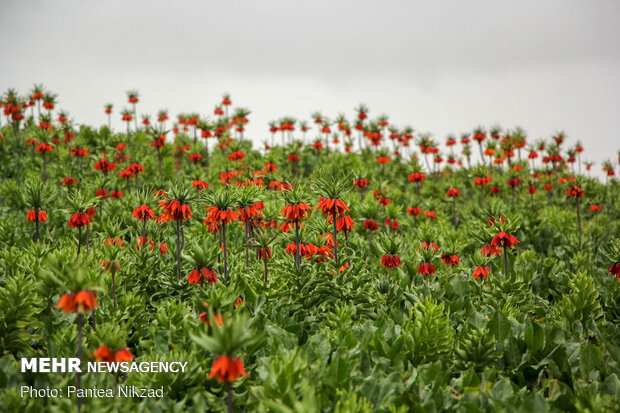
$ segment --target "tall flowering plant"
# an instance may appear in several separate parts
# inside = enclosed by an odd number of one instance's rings
[[[330,172],[324,171],[318,174],[319,177],[314,181],[314,188],[317,195],[319,195],[319,203],[316,208],[322,212],[325,216],[331,216],[333,221],[334,254],[336,266],[338,266],[339,261],[338,256],[337,230],[338,218],[344,215],[344,211],[349,211],[350,209],[342,199],[345,193],[351,189],[351,185],[352,179],[348,176],[338,176],[333,170]]]
[[[189,203],[192,199],[192,195],[187,188],[176,186],[169,192],[169,197],[160,202],[159,206],[163,208],[166,219],[176,222],[176,230],[177,252],[176,256],[177,262],[177,273],[179,282],[181,278],[181,252],[185,241],[185,237],[183,229],[183,222],[192,218],[192,212]]]

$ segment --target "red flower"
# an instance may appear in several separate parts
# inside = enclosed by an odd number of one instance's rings
[[[490,193],[495,194],[501,193],[500,192],[500,188],[496,186],[492,186],[490,189]]]
[[[39,144],[35,150],[37,152],[52,152],[52,146],[47,143],[43,142]]]
[[[486,278],[490,272],[490,268],[488,267],[477,266],[474,271],[473,276],[473,278],[478,279]]]
[[[143,221],[147,220],[152,219],[155,217],[154,212],[148,205],[144,204],[139,207],[134,208],[132,216],[133,217]]]
[[[432,220],[436,220],[437,218],[436,212],[434,211],[429,211],[431,210],[424,212],[424,217]]]
[[[82,290],[77,293],[69,293],[62,295],[56,307],[63,310],[63,312],[67,313],[71,312],[76,313],[87,313],[99,305],[96,300],[96,292],[91,290]]]
[[[29,210],[27,213],[27,222],[37,221],[42,222],[47,222],[48,218],[46,212],[47,211],[42,210],[38,211],[38,215],[35,210]]]
[[[416,172],[409,175],[408,179],[410,182],[414,182],[418,183],[423,181],[426,177],[423,173]]]
[[[246,156],[244,152],[238,150],[231,153],[228,157],[228,161],[239,161],[245,158]]]
[[[93,353],[89,356],[92,358],[95,358],[97,362],[111,362],[114,360],[114,356],[112,352],[106,346],[102,345]]]
[[[190,161],[196,163],[201,161],[202,159],[202,155],[199,153],[194,153],[190,155],[189,158]]]
[[[383,255],[381,259],[381,265],[389,269],[397,268],[401,265],[401,261],[399,256],[397,255]]]
[[[385,226],[389,227],[394,231],[398,230],[399,226],[399,222],[394,219],[388,217],[385,221]]]
[[[197,190],[201,190],[206,189],[210,186],[209,185],[207,182],[200,180],[195,180],[192,182],[192,186]]]
[[[370,184],[370,182],[368,179],[364,178],[360,178],[355,180],[353,184],[353,185],[361,189],[364,188]]]
[[[440,247],[434,242],[431,242],[429,243],[425,241],[423,242],[422,242],[418,250],[423,249],[425,250],[434,249],[434,251],[439,251]]]
[[[94,220],[91,219],[91,215],[87,212],[77,212],[73,214],[68,223],[68,225],[74,228],[77,228],[86,226]]]
[[[225,355],[219,357],[214,361],[208,378],[211,379],[214,377],[222,383],[227,383],[235,381],[241,376],[247,377],[247,373],[245,372],[242,360],[239,358],[231,358]]]
[[[243,303],[243,299],[240,297],[238,297],[235,303],[233,308],[236,309],[239,305]]]
[[[538,191],[537,190],[535,186],[534,185],[530,185],[528,188],[528,193],[533,195],[534,194]]]
[[[319,204],[317,205],[317,209],[320,209],[324,215],[333,215],[334,213],[337,215],[343,215],[344,210],[349,211],[350,209],[344,202],[338,199],[331,199],[325,198],[321,196]]]
[[[496,247],[492,245],[486,244],[482,248],[480,253],[486,257],[495,256],[502,254],[502,251]]]
[[[112,190],[110,193],[110,197],[112,198],[119,199],[124,197],[124,195],[122,191],[120,190]]]
[[[179,220],[184,221],[193,217],[189,206],[185,204],[181,204],[178,200],[164,200],[159,203],[159,206],[163,207],[164,211],[166,214],[167,218],[175,221]]]
[[[142,172],[144,172],[144,168],[141,164],[135,163],[131,163],[126,169],[134,174],[134,176]]]
[[[135,246],[138,251],[146,244],[149,246],[149,251],[152,251],[154,247],[154,241],[150,240],[148,236],[144,238],[141,236],[138,237],[139,241],[137,242],[136,242]]]
[[[581,186],[573,185],[572,187],[568,188],[565,192],[566,195],[575,198],[580,198],[584,196],[585,192]]]
[[[354,226],[354,222],[351,218],[351,217],[347,215],[343,215],[343,216],[337,219],[337,231],[344,232],[350,232],[353,230]]]
[[[108,195],[108,191],[106,189],[102,188],[98,188],[96,192],[96,196],[98,197],[102,197],[103,199],[107,199]]]
[[[379,226],[377,222],[373,219],[368,219],[363,221],[363,228],[368,230],[371,231],[377,231],[379,228]]]
[[[406,213],[410,215],[415,216],[419,215],[423,213],[423,210],[417,207],[409,207],[411,208],[407,208]]]
[[[514,236],[503,231],[500,231],[493,239],[490,246],[501,247],[506,247],[510,248],[519,243],[519,242]]]
[[[435,268],[434,264],[430,263],[419,263],[417,273],[420,275],[431,275],[435,273]]]
[[[287,220],[292,221],[298,219],[300,220],[309,217],[311,209],[313,210],[308,204],[301,202],[300,203],[285,206],[280,212]]]
[[[288,159],[289,162],[293,162],[294,163],[299,162],[299,155],[295,154],[289,154],[287,159]]]
[[[389,157],[381,156],[377,158],[376,161],[379,164],[383,164],[383,165],[388,163],[392,161],[391,160]]]
[[[460,261],[459,256],[457,255],[442,255],[441,259],[442,259],[445,265],[451,265],[455,266],[459,265]]]
[[[188,276],[188,280],[190,284],[195,284],[193,283],[201,284],[202,278],[211,284],[215,284],[218,280],[217,274],[211,269],[204,267],[203,266],[200,270],[196,269],[192,270]]]
[[[204,223],[210,223],[223,224],[225,225],[235,221],[239,218],[239,212],[232,210],[225,210],[221,211],[216,207],[214,206],[207,209],[208,215]]]
[[[108,172],[114,171],[116,167],[116,163],[112,162],[109,162],[106,158],[102,158],[97,162],[95,163],[94,168],[95,170],[99,170],[105,174],[106,176]]]
[[[520,178],[515,177],[513,178],[508,179],[507,183],[511,188],[515,188],[517,186],[521,185],[522,182]]]
[[[122,348],[124,349],[117,350],[114,354],[114,362],[118,363],[125,362],[129,362],[136,357],[126,348]]]
[[[608,272],[612,275],[616,276],[620,282],[620,262],[614,262],[609,269]]]
[[[271,248],[267,247],[268,248],[259,248],[258,251],[258,256],[260,260],[266,261],[268,257],[270,260],[272,257],[272,253]]]
[[[64,177],[61,182],[65,185],[69,186],[74,185],[77,183],[75,179],[72,177]]]
[[[474,185],[479,186],[485,186],[493,180],[490,177],[490,175],[488,175],[484,177],[476,177],[474,180]]]
[[[590,211],[594,212],[598,212],[603,210],[603,209],[602,205],[596,204],[594,204],[589,207]]]
[[[458,189],[451,187],[450,187],[447,193],[447,197],[460,197],[461,195]]]

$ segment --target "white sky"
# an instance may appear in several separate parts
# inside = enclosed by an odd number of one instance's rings
[[[143,1],[6,1],[0,7],[0,92],[12,86],[24,94],[37,82],[58,94],[59,108],[66,109],[78,123],[105,124],[104,103],[115,103],[114,126],[121,127],[119,110],[126,105],[126,91],[135,88],[141,92],[140,113],[168,108],[171,114],[195,111],[210,117],[223,92],[231,92],[233,104],[251,109],[247,134],[257,142],[268,138],[267,121],[287,115],[308,120],[315,109],[332,118],[340,111],[352,117],[354,107],[363,102],[370,107],[370,118],[385,112],[396,126],[412,125],[419,132],[430,132],[442,144],[447,134],[469,131],[478,125],[499,124],[506,128],[524,127],[531,141],[564,129],[570,146],[579,138],[585,145],[584,158],[598,161],[618,158],[620,121],[620,2],[614,1],[333,1],[236,1],[219,2]]]

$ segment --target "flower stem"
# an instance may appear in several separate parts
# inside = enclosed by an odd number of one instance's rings
[[[508,277],[508,262],[507,251],[507,247],[505,246],[503,247],[504,257],[504,271],[505,277]]]
[[[79,360],[81,360],[83,351],[82,346],[82,340],[83,318],[83,314],[79,313],[77,317],[77,353],[76,355]],[[78,392],[81,388],[81,372],[78,371],[76,374],[76,385]],[[80,412],[81,408],[81,404],[82,402],[81,397],[77,396],[77,411]]]
[[[579,198],[575,198],[576,200],[577,222],[578,220],[578,244],[579,250],[581,250],[582,242],[582,234],[581,221],[579,205]]]
[[[227,388],[227,411],[228,413],[232,413],[233,411],[232,392],[231,384],[229,381]]]
[[[336,266],[338,266],[339,261],[338,260],[338,253],[337,232],[337,220],[336,213],[334,210],[333,215],[333,232],[334,250],[334,254]]]
[[[177,248],[177,271],[178,279],[180,282],[181,276],[181,264],[180,259],[181,251],[180,230],[180,221],[178,218],[176,221],[176,228]]]

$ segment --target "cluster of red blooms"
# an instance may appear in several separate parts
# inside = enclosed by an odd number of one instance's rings
[[[76,293],[67,293],[62,295],[57,303],[56,307],[63,310],[64,313],[86,313],[98,306],[96,298],[96,291],[90,290],[82,290]]]
[[[99,160],[99,161],[95,163],[94,168],[95,170],[99,170],[100,171],[105,175],[106,175],[110,172],[115,170],[116,166],[116,162],[110,162],[104,157]]]
[[[192,213],[190,208],[187,204],[182,204],[176,200],[170,200],[166,199],[166,200],[160,202],[159,206],[163,208],[166,215],[169,220],[178,221],[184,221],[192,217]]]
[[[152,240],[148,237],[138,236],[138,240],[135,245],[136,249],[136,250],[140,251],[141,247],[145,245],[148,245],[148,251],[152,251],[154,247],[154,241]],[[166,254],[168,250],[167,244],[163,243],[158,243],[158,246],[160,253],[162,256]]]
[[[125,347],[114,351],[103,345],[90,355],[91,358],[95,358],[97,362],[118,363],[125,362],[129,362],[136,357]]]
[[[206,211],[208,215],[204,222],[206,226],[207,225],[212,223],[215,224],[221,224],[226,225],[235,221],[239,218],[239,214],[237,211],[229,209],[225,210],[220,210],[215,206],[209,207]]]
[[[154,211],[148,205],[144,204],[140,206],[133,209],[132,217],[136,218],[136,219],[145,221],[150,219],[154,219],[155,218]]]
[[[212,366],[211,371],[208,377],[210,379],[215,378],[222,383],[229,383],[235,381],[241,376],[247,377],[247,374],[244,368],[242,360],[240,358],[230,357],[224,355],[215,359]]]
[[[43,153],[48,152],[52,152],[52,147],[50,144],[43,142],[41,142],[37,147],[35,150],[36,152]]]
[[[582,198],[585,194],[585,192],[582,187],[577,185],[573,185],[565,191],[566,195],[577,199],[578,198]]]
[[[417,172],[416,172],[409,175],[408,179],[410,182],[414,182],[419,183],[423,181],[426,177],[423,173]]]
[[[83,227],[89,225],[89,223],[93,222],[92,218],[95,214],[95,208],[90,208],[85,212],[75,212],[71,217],[68,223],[68,225],[74,228],[78,228]]]
[[[480,177],[476,177],[474,180],[474,185],[479,186],[485,186],[492,181],[490,175],[486,175],[488,176]]]
[[[190,284],[202,284],[202,279],[206,280],[210,284],[214,284],[218,281],[218,277],[216,273],[211,269],[204,267],[203,266],[200,270],[194,269],[190,272],[188,276],[188,280]]]
[[[420,275],[431,275],[435,273],[435,267],[433,263],[420,263],[418,266],[417,273]]]
[[[450,187],[447,193],[447,197],[460,197],[461,195],[459,190],[453,187]]]
[[[79,157],[83,158],[89,156],[89,152],[88,149],[84,148],[80,148],[82,149],[75,147],[77,148],[72,148],[70,152],[73,156],[77,158]]]
[[[406,209],[406,213],[409,215],[413,216],[417,216],[423,213],[424,212],[421,208],[415,207],[410,207]]]
[[[292,221],[301,220],[310,216],[310,212],[314,209],[305,203],[301,202],[300,203],[288,205],[283,208],[280,212],[287,220]]]
[[[442,255],[441,258],[445,265],[447,265],[458,266],[460,262],[459,256],[454,254],[450,255]]]
[[[239,161],[243,160],[246,156],[245,153],[239,150],[231,153],[228,157],[228,161]]]
[[[473,276],[474,279],[479,279],[486,278],[490,272],[490,268],[489,267],[477,266],[474,271]]]
[[[300,243],[300,251],[299,255],[309,260],[313,259],[317,262],[324,262],[328,259],[333,259],[333,253],[331,247],[327,245],[322,246],[318,247],[310,243]],[[285,251],[287,254],[294,255],[296,254],[297,247],[296,243],[290,243],[287,247]]]
[[[28,210],[27,215],[27,222],[31,222],[35,221],[42,222],[47,222],[48,218],[45,210],[36,211],[34,210]]]
[[[501,247],[510,248],[519,243],[519,241],[514,236],[503,231],[501,231],[492,239],[491,244],[492,247]]]
[[[381,265],[391,270],[391,269],[399,267],[401,265],[401,261],[399,256],[397,255],[393,255],[387,254],[382,256],[381,261]]]
[[[377,231],[379,228],[379,226],[377,222],[373,219],[367,219],[363,221],[363,228],[370,231]]]
[[[203,190],[209,188],[209,184],[206,182],[199,179],[192,181],[192,186],[197,190]]]
[[[362,189],[369,185],[370,183],[370,181],[368,179],[364,178],[357,178],[359,179],[355,179],[353,185],[361,189]]]

